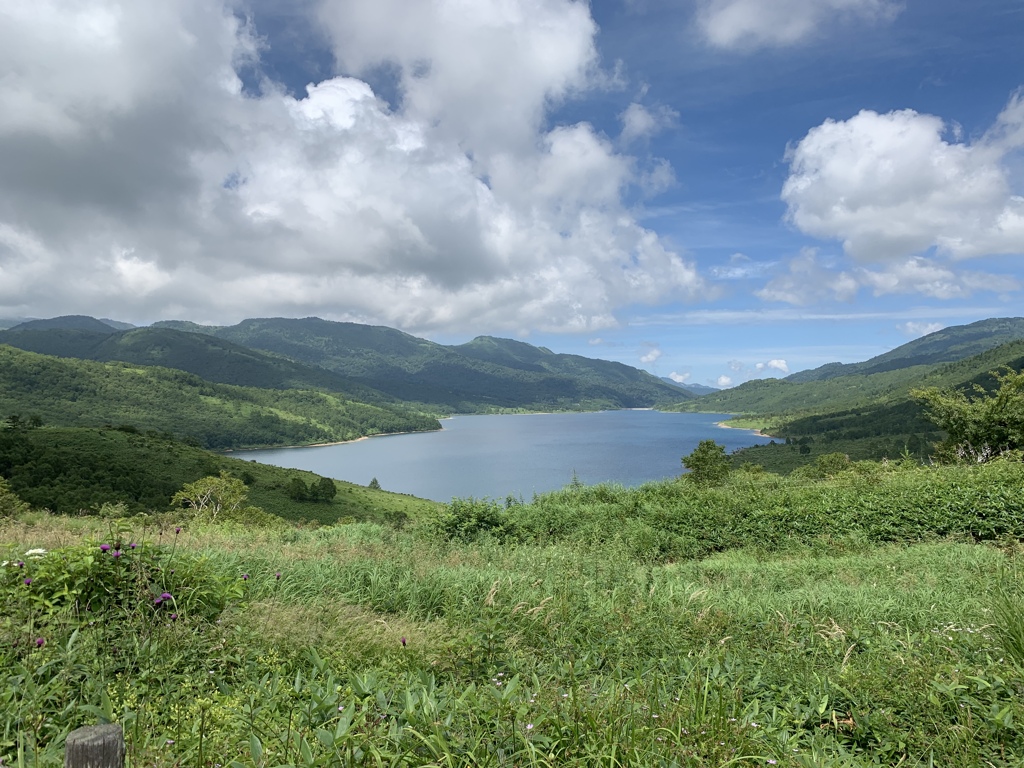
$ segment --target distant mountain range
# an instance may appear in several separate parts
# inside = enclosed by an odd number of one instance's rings
[[[660,377],[660,380],[670,385],[698,396],[715,393],[721,390],[719,388],[693,383],[683,383],[677,382],[668,377]]]
[[[590,410],[606,408],[648,407],[694,396],[645,372],[619,363],[554,353],[549,349],[511,340],[483,336],[459,346],[444,346],[389,328],[310,319],[253,319],[228,327],[201,326],[190,322],[160,322],[151,327],[116,329],[124,324],[82,316],[69,316],[24,322],[0,333],[0,344],[43,355],[107,363],[115,362],[185,371],[211,383],[279,391],[323,391],[394,412],[494,412],[512,410]]]

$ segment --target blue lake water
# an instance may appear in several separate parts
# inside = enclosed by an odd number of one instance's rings
[[[528,499],[535,493],[562,488],[571,482],[574,473],[585,484],[612,482],[630,486],[679,475],[682,471],[681,457],[691,452],[702,439],[713,439],[731,452],[738,448],[770,441],[749,431],[717,427],[716,423],[728,417],[723,414],[684,414],[642,410],[624,410],[591,413],[457,416],[442,421],[443,431],[387,436],[330,446],[244,451],[235,456],[283,467],[308,470],[321,475],[365,485],[376,476],[383,489],[440,501],[463,497],[503,499],[510,494]]]

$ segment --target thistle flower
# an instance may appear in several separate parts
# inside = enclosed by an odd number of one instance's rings
[[[45,644],[45,638],[40,637],[35,640],[36,647],[39,648],[43,647]]]
[[[164,600],[168,600],[172,599],[172,594],[168,592],[163,592],[160,596],[160,598]]]
[[[280,572],[276,572],[275,574],[275,578],[276,580],[280,580],[281,576],[281,574]]]
[[[173,620],[177,620],[179,614],[173,613],[171,614],[170,615],[170,619]]]
[[[111,552],[112,557],[117,558],[121,557],[123,553],[119,550],[113,550],[115,551]]]
[[[31,584],[33,580],[30,578],[25,578],[24,581],[24,583],[26,586],[31,585]]]
[[[403,647],[406,647],[407,643],[407,641],[406,637],[402,636],[400,640],[401,643]]]
[[[105,553],[111,550],[111,545],[105,543],[100,545],[100,550]]]
[[[241,577],[243,581],[247,581],[249,578],[249,574],[247,573],[243,573]]]
[[[133,542],[129,544],[129,547],[134,550],[135,549],[137,548],[137,544],[134,542]]]
[[[179,526],[175,528],[175,534],[180,534],[182,528]]]

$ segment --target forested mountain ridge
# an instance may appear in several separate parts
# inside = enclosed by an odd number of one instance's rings
[[[134,328],[120,332],[108,327],[105,331],[52,327],[37,330],[23,325],[0,332],[0,343],[41,354],[103,362],[120,362],[177,369],[192,373],[210,382],[268,389],[322,389],[368,403],[399,405],[397,399],[326,370],[247,348],[213,336],[164,328]]]
[[[932,365],[940,363],[953,362],[977,355],[1006,343],[1024,338],[1024,318],[992,318],[965,325],[948,327],[926,335],[866,361],[851,364],[831,363],[812,370],[798,372],[786,377],[786,381],[797,383],[827,379],[857,374],[865,375],[921,365]]]
[[[274,390],[214,383],[180,370],[115,362],[105,363],[40,355],[0,344],[0,413],[28,418],[38,416],[44,423],[65,426],[132,425],[137,428],[193,438],[204,446],[216,449],[287,444],[304,444],[354,439],[365,435],[440,429],[437,419],[388,404],[375,405],[348,399],[336,393],[305,389]]]
[[[328,321],[317,318],[292,319],[267,318],[246,320],[231,327],[198,327],[191,323],[170,320],[153,326],[201,332],[253,349],[287,357],[298,362],[324,368],[405,401],[419,403],[449,411],[467,412],[509,409],[568,409],[643,407],[678,400],[681,392],[643,371],[618,363],[562,354],[516,341],[483,336],[460,346],[446,346],[386,327]]]

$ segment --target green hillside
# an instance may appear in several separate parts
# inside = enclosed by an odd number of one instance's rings
[[[206,333],[247,347],[283,356],[308,365],[319,366],[405,401],[424,404],[450,411],[474,412],[510,409],[551,410],[640,407],[678,400],[681,392],[647,373],[622,364],[560,354],[512,340],[481,337],[463,345],[448,347],[386,327],[327,321],[318,318],[290,319],[249,319],[232,327],[203,329]],[[167,321],[154,326],[196,331],[200,329],[193,325]]]
[[[924,336],[864,362],[851,364],[831,363],[813,370],[797,372],[785,378],[795,383],[828,379],[855,374],[871,374],[921,365],[930,365],[961,360],[984,352],[1011,341],[1024,339],[1024,318],[992,318],[965,325],[948,327]]]
[[[398,404],[396,399],[327,370],[297,363],[291,360],[250,349],[209,335],[164,328],[136,328],[118,332],[109,327],[102,331],[60,327],[35,329],[26,324],[6,331],[0,331],[0,343],[36,353],[104,362],[120,361],[137,365],[158,366],[186,371],[211,382],[269,389],[319,389],[345,394],[355,400],[378,404],[385,403]]]
[[[103,504],[124,503],[128,514],[168,510],[171,497],[187,483],[225,471],[246,483],[250,503],[285,520],[315,520],[325,524],[347,519],[396,523],[434,509],[435,503],[334,480],[338,493],[331,501],[295,501],[288,492],[296,478],[308,486],[322,479],[313,473],[279,468],[213,453],[158,434],[143,434],[131,428],[113,429],[59,428],[9,428],[0,429],[0,477],[5,478],[18,496],[35,507],[65,514],[98,511]]]
[[[128,424],[181,437],[189,437],[212,449],[337,441],[373,434],[440,429],[436,419],[389,405],[376,405],[350,400],[340,394],[311,390],[270,390],[213,383],[182,371],[123,363],[102,363],[40,355],[0,345],[0,413],[39,418],[46,424],[65,426],[95,426]]]

